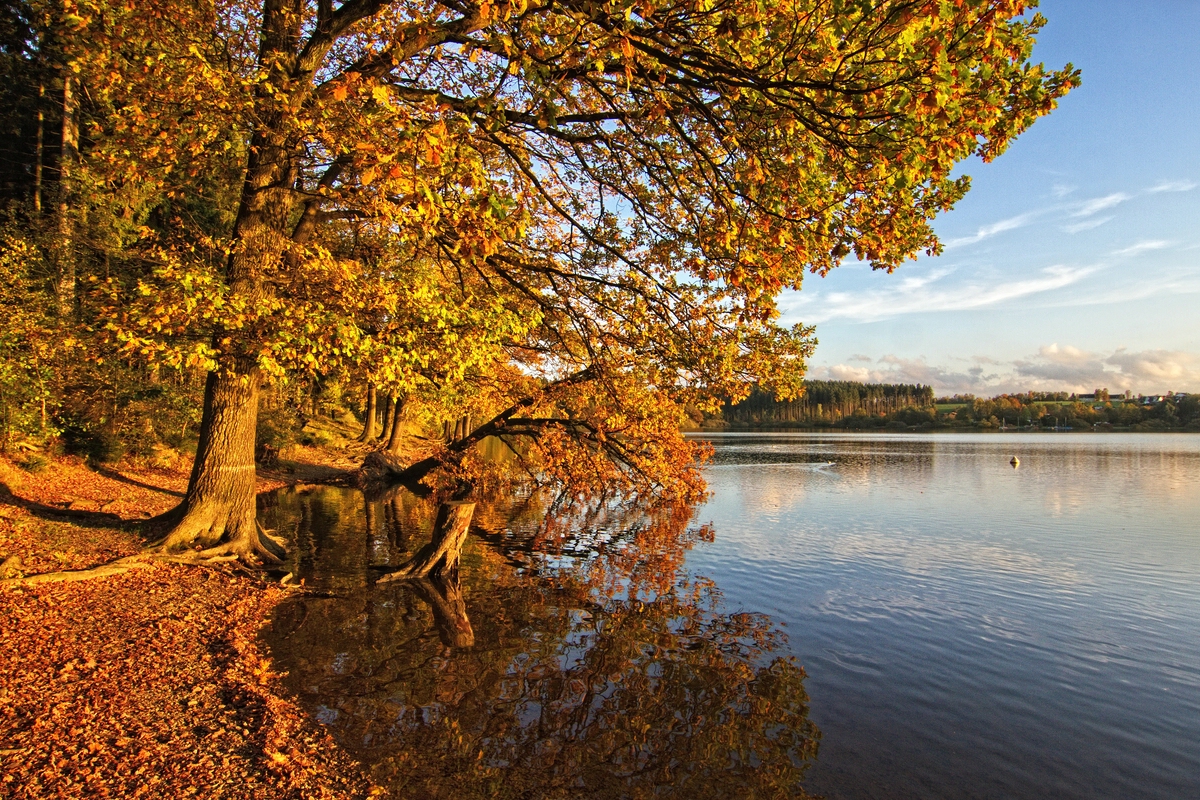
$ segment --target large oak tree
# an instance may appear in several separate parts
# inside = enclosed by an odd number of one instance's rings
[[[151,191],[220,204],[211,176],[234,174],[241,185],[220,237],[147,236],[147,269],[133,292],[115,285],[112,331],[130,353],[203,363],[209,370],[200,440],[189,487],[165,548],[208,547],[249,559],[275,556],[279,548],[256,526],[253,497],[254,430],[260,384],[293,371],[370,366],[369,377],[395,393],[492,392],[485,432],[534,438],[544,469],[566,480],[616,481],[684,496],[697,490],[688,447],[677,434],[679,407],[744,395],[755,382],[794,394],[813,343],[810,329],[777,327],[775,297],[852,256],[889,272],[917,252],[939,250],[930,222],[969,188],[951,170],[970,155],[991,160],[1078,80],[1073,70],[1048,71],[1028,60],[1041,21],[1021,0],[515,0],[508,2],[441,0],[237,0],[143,4],[113,0],[83,0],[78,7],[77,68],[101,113],[89,164],[115,197]]]

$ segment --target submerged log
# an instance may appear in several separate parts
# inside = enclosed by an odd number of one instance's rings
[[[416,553],[412,559],[395,572],[385,575],[379,579],[378,583],[424,577],[430,575],[437,577],[456,578],[461,552],[476,504],[472,502],[448,502],[440,504],[434,526],[431,542]]]

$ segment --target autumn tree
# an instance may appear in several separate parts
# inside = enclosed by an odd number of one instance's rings
[[[139,4],[83,0],[75,10],[90,43],[76,63],[95,103],[107,109],[88,160],[117,197],[132,188],[188,198],[215,175],[237,175],[228,228],[207,238],[148,231],[138,279],[108,285],[114,308],[112,334],[129,353],[208,368],[201,435],[189,487],[164,548],[205,547],[251,559],[278,556],[278,546],[255,526],[252,453],[257,399],[263,381],[377,357],[395,383],[450,391],[514,366],[512,386],[497,386],[497,413],[484,422],[536,440],[548,469],[583,479],[613,478],[685,493],[696,488],[676,422],[682,402],[715,409],[719,397],[741,398],[756,383],[784,398],[797,393],[812,330],[778,328],[775,296],[853,256],[889,272],[917,252],[939,250],[929,222],[966,192],[968,179],[951,177],[953,166],[971,155],[991,160],[1078,80],[1070,67],[1054,73],[1028,61],[1041,20],[1020,0],[842,2],[838,0],[660,0],[460,2],[456,0],[282,0]],[[381,244],[385,269],[354,251],[365,234]],[[373,302],[388,333],[371,330],[361,311]]]

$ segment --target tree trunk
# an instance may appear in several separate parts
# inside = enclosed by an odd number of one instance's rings
[[[389,442],[394,420],[395,399],[393,395],[388,394],[383,405],[382,415],[383,427],[379,437],[382,442]]]
[[[389,435],[387,440],[386,449],[389,453],[397,454],[400,448],[402,424],[402,416],[404,408],[404,402],[399,398],[395,401],[394,405]]]
[[[42,211],[43,181],[44,146],[45,113],[44,104],[45,89],[44,80],[39,79],[38,86],[38,105],[36,117],[36,127],[33,200],[35,214],[40,218]]]
[[[253,330],[228,337],[219,323],[213,331],[213,342],[219,346],[218,369],[208,375],[198,448],[185,500],[170,516],[180,522],[159,544],[163,550],[202,548],[202,555],[233,555],[246,562],[282,559],[282,545],[259,527],[256,520],[254,448],[261,375],[257,367],[261,342]],[[269,77],[255,92],[256,113],[225,276],[231,301],[253,306],[268,302],[273,291],[267,277],[280,265],[293,239],[296,144],[289,139],[286,108],[278,100],[285,95],[296,101],[296,86],[311,87],[307,78],[294,86],[276,65],[278,56],[291,53],[304,23],[304,16],[295,12],[291,0],[266,0],[263,5],[258,63],[269,68]]]
[[[73,317],[74,311],[77,276],[75,245],[75,226],[72,212],[74,169],[78,156],[78,102],[75,94],[73,76],[66,71],[63,79],[61,145],[59,161],[58,245],[56,262],[57,272],[55,288],[59,317],[65,319]]]
[[[367,402],[365,414],[364,430],[358,438],[359,442],[369,443],[375,439],[375,426],[377,410],[377,391],[375,385],[372,383],[368,384],[367,395]]]
[[[456,580],[461,553],[476,504],[472,502],[449,502],[440,504],[434,526],[431,542],[420,550],[411,560],[395,572],[385,575],[379,579],[380,583],[390,581],[424,577],[430,575]]]
[[[227,371],[208,373],[198,447],[185,499],[175,513],[181,520],[158,546],[165,552],[202,549],[205,555],[234,555],[246,562],[279,561],[284,553],[282,546],[258,526],[256,518],[254,449],[260,376],[256,369],[241,374]]]

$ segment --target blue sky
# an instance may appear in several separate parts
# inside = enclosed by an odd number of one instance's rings
[[[820,344],[810,366],[809,377],[931,384],[939,393],[1038,390],[1163,392],[1168,390],[1200,392],[1200,3],[1196,0],[1043,0],[1040,10],[1049,20],[1033,56],[1055,69],[1070,61],[1082,70],[1084,82],[992,164],[967,163],[974,187],[956,209],[938,220],[935,227],[946,247],[943,256],[910,262],[890,276],[850,262],[824,278],[809,277],[802,292],[781,297],[784,322],[816,323]]]

